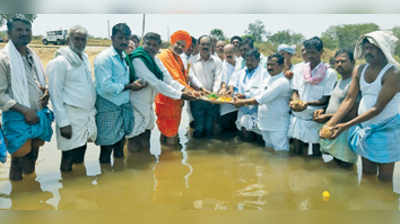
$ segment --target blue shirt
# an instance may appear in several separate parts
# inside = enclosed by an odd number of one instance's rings
[[[247,80],[251,79],[257,68],[254,69],[250,71],[246,68],[245,70],[245,74],[243,82],[243,84],[246,84]]]
[[[124,90],[125,85],[129,83],[129,68],[125,60],[121,58],[114,48],[111,47],[101,52],[102,53],[96,56],[94,63],[94,67],[96,83],[96,90],[97,94],[101,96],[107,100],[119,106],[129,102],[129,90]],[[126,57],[124,51],[122,55],[124,59]]]
[[[234,93],[237,94],[237,93],[244,94],[245,90],[244,91],[242,87],[247,83],[247,80],[251,79],[253,75],[257,69],[258,65],[256,68],[251,71],[248,70],[246,66],[244,69],[245,73],[242,81],[239,76],[234,87]]]

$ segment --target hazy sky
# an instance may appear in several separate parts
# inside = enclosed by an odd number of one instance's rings
[[[390,29],[394,26],[400,26],[400,14],[199,14],[146,14],[146,21],[145,32],[150,31],[160,33],[164,41],[167,37],[167,33],[171,34],[178,29],[183,29],[187,31],[195,37],[209,33],[213,28],[218,28],[224,31],[225,36],[230,37],[237,34],[242,36],[250,23],[258,19],[262,21],[266,26],[266,30],[273,33],[282,30],[288,29],[297,33],[301,33],[308,38],[315,35],[319,35],[331,25],[364,23],[374,22],[383,29]],[[90,34],[99,37],[108,37],[107,22],[108,20],[111,28],[115,24],[121,22],[126,22],[131,28],[133,33],[141,35],[142,29],[142,14],[39,14],[33,25],[33,31],[34,35],[43,35],[46,31],[55,29],[64,28],[66,29],[74,25],[79,24],[84,26],[88,29]]]

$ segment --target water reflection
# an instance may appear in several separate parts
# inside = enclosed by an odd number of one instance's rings
[[[53,142],[45,146],[39,157],[36,173],[37,177],[27,178],[20,182],[12,183],[8,181],[8,164],[0,166],[0,209],[13,210],[85,210],[130,211],[134,208],[139,213],[150,211],[156,214],[171,212],[176,215],[184,211],[260,211],[264,213],[271,211],[328,210],[334,211],[353,210],[400,210],[398,196],[392,192],[390,184],[384,184],[373,177],[362,177],[359,165],[351,170],[340,169],[333,163],[325,163],[321,160],[277,154],[265,149],[260,145],[242,142],[233,137],[220,139],[191,139],[187,137],[187,126],[182,126],[179,131],[181,147],[177,148],[166,148],[159,145],[159,131],[154,130],[151,137],[151,152],[126,153],[126,159],[113,161],[113,166],[103,167],[98,164],[99,148],[91,144],[88,148],[84,166],[74,167],[71,173],[63,174],[59,173],[60,153]],[[328,201],[324,201],[321,195],[323,191],[329,191],[331,196]],[[396,165],[394,185],[398,184],[399,172]]]
[[[0,209],[25,210],[51,210],[55,208],[50,204],[46,202],[52,198],[52,193],[45,190],[41,188],[41,184],[36,180],[34,175],[26,176],[22,181],[14,182],[7,181],[0,184],[1,188],[0,201]]]

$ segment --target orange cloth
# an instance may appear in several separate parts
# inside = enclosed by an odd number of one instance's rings
[[[189,49],[189,46],[190,48],[192,42],[192,38],[191,38],[190,34],[185,31],[181,30],[178,30],[171,35],[170,40],[171,45],[174,45],[177,41],[184,40],[186,43],[185,50]]]
[[[161,133],[165,136],[169,137],[173,137],[177,135],[179,126],[181,119],[182,108],[183,104],[183,100],[176,100],[161,94],[158,94],[155,99],[155,111],[157,116],[157,120],[156,122]],[[188,84],[187,74],[184,68],[183,63],[180,57],[174,53],[171,49],[166,49],[161,51],[157,56],[171,75],[173,79],[177,81],[181,84],[190,89],[192,88]]]

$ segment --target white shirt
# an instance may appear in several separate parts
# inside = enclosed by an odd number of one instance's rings
[[[235,70],[238,71],[239,71],[245,67],[246,66],[244,60],[244,58],[240,56],[236,58]]]
[[[223,60],[215,53],[212,55],[210,56],[216,59],[215,60],[219,61],[218,62],[222,64],[224,60]]]
[[[138,91],[132,91],[133,94],[143,91],[144,93],[147,88],[150,91],[157,91],[152,94],[154,97],[149,96],[150,98],[149,103],[153,103],[155,94],[159,92],[164,95],[174,99],[181,99],[181,92],[184,86],[180,84],[172,78],[166,69],[158,58],[154,57],[155,62],[162,72],[163,74],[163,80],[158,79],[148,68],[140,58],[135,58],[132,62],[135,69],[135,72],[138,78],[145,80],[149,86],[143,89]],[[139,99],[146,101],[147,97]],[[152,90],[149,89],[152,88]]]
[[[235,72],[232,76],[233,76],[233,81],[234,85],[233,85],[237,90],[238,93],[245,95],[246,98],[250,98],[254,97],[259,94],[262,89],[263,85],[268,74],[267,70],[263,67],[259,65],[258,65],[254,72],[249,79],[248,75],[246,78],[246,73],[247,67],[244,68],[239,71]]]
[[[234,84],[234,79],[233,75],[235,70],[235,66],[233,65],[232,65],[225,60],[222,64],[222,68],[220,74],[218,75],[217,82],[220,84],[216,85],[219,87],[218,90],[221,88],[222,83],[224,83],[227,85],[225,86],[230,86]],[[221,116],[234,111],[238,111],[236,110],[238,109],[231,104],[223,104],[221,105],[220,106],[220,114]]]
[[[257,95],[255,98],[259,104],[258,113],[258,128],[263,131],[287,131],[289,124],[289,115],[290,107],[289,109],[290,89],[289,80],[285,77],[283,73],[281,73],[274,76],[267,75],[265,87],[261,94]]]
[[[238,73],[233,75],[236,76],[236,82],[235,86],[237,93],[242,94],[247,98],[253,98],[261,93],[263,89],[263,85],[268,74],[266,70],[262,66],[258,66],[252,73],[251,77],[246,74],[247,67],[237,72]],[[257,122],[257,115],[258,105],[252,105],[250,106],[239,107],[238,117],[236,123],[237,128],[241,131],[242,127],[249,131],[258,131]]]
[[[221,84],[224,83],[227,85],[232,85],[233,78],[233,74],[235,70],[235,66],[229,63],[225,60],[222,64],[221,74],[220,76],[220,80]]]
[[[96,93],[91,74],[91,67],[86,55],[84,54],[82,64],[78,67],[74,67],[69,63],[65,57],[59,56],[48,63],[46,73],[48,76],[48,81],[50,97],[53,107],[55,113],[56,123],[58,127],[64,127],[71,124],[69,117],[64,104],[84,109],[88,111],[94,109],[96,98]]]
[[[183,63],[185,70],[189,69],[188,68],[188,65],[192,63],[193,59],[193,56],[191,55],[189,56],[184,53],[183,52],[180,56],[181,59]]]
[[[219,85],[218,87],[219,82],[217,80],[220,73],[221,67],[221,63],[220,63],[213,57],[211,55],[207,61],[204,61],[199,55],[197,56],[196,56],[193,62],[189,71],[189,76],[194,86],[201,88],[202,87],[209,91],[215,91],[219,90]]]
[[[154,99],[158,92],[174,99],[180,99],[182,94],[182,90],[185,87],[179,83],[172,78],[167,70],[158,58],[154,57],[155,62],[162,72],[163,74],[163,80],[158,79],[148,68],[140,58],[135,58],[132,62],[135,69],[136,76],[141,79],[147,82],[148,86],[138,91],[130,91],[130,97],[133,108],[135,121],[133,130],[127,137],[129,138],[134,137],[142,133],[148,129],[152,129],[155,118],[153,107]]]
[[[327,73],[324,79],[320,83],[316,85],[312,85],[311,83],[305,81],[303,71],[303,66],[294,66],[294,76],[292,82],[292,88],[298,91],[299,96],[300,100],[307,102],[312,101],[320,100],[324,96],[330,96],[333,89],[337,80],[337,75],[336,71],[330,68],[327,69]],[[318,109],[322,108],[322,106],[308,106],[305,111],[299,112],[292,112],[295,116],[303,119],[304,120],[312,120],[313,116],[313,112]]]

